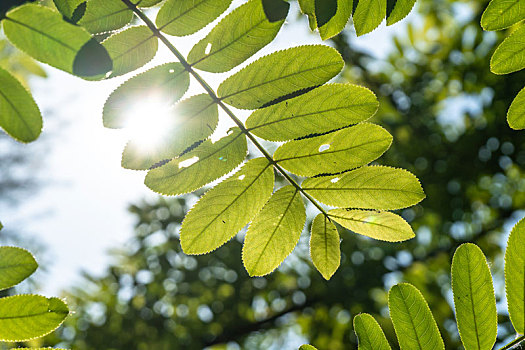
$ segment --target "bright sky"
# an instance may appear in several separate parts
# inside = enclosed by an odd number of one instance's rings
[[[108,254],[109,249],[122,246],[132,235],[134,218],[125,210],[130,203],[136,203],[143,198],[153,199],[157,196],[143,185],[144,172],[138,172],[122,169],[120,165],[121,152],[126,142],[125,136],[121,131],[106,129],[102,126],[101,114],[103,105],[110,92],[131,76],[102,82],[87,82],[48,67],[49,78],[32,81],[32,89],[36,100],[44,114],[44,126],[43,137],[47,140],[28,145],[37,155],[39,151],[46,153],[41,171],[45,185],[42,190],[23,199],[20,205],[2,212],[2,224],[13,231],[29,232],[47,248],[36,256],[45,265],[46,273],[41,272],[36,275],[42,283],[42,294],[53,295],[79,281],[81,269],[100,276],[111,259]],[[317,35],[309,34],[306,19],[283,26],[276,40],[249,61],[282,48],[321,42]],[[384,56],[390,49],[389,36],[402,29],[403,23],[386,29],[384,23],[379,29],[354,41],[357,46],[368,49],[379,56]],[[191,43],[195,43],[206,32],[183,38],[171,38],[175,46],[186,55],[191,48]],[[155,59],[141,70],[174,60],[169,51],[159,44],[160,49]],[[202,74],[214,89],[223,79],[232,73],[222,74]],[[188,96],[203,92],[192,82]],[[232,8],[243,2],[236,0]],[[292,7],[292,15],[298,12]]]

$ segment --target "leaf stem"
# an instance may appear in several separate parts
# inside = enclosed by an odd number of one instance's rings
[[[515,339],[515,340],[501,348],[498,350],[505,350],[509,349],[525,340],[525,335],[523,335],[519,337]]]
[[[213,89],[208,84],[193,68],[186,60],[185,58],[174,46],[160,31],[152,21],[133,3],[129,0],[120,0],[126,5],[144,22],[157,38],[163,42],[167,47],[176,57],[186,70],[192,75],[208,94],[224,111],[235,123],[240,128],[241,132],[247,136],[250,140],[264,156],[285,179],[299,191],[319,210],[330,220],[329,216],[322,206],[318,203],[307,193],[301,187],[281,166],[276,163],[273,158],[257,140],[245,127],[241,120],[235,116],[235,115],[215,93]]]

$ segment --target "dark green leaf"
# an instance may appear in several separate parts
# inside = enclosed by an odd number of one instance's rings
[[[286,19],[289,11],[289,7],[290,7],[289,3],[283,0],[262,0],[262,3],[265,15],[270,22],[277,22]]]
[[[335,16],[338,9],[338,0],[315,0],[315,15],[318,29],[326,24]]]

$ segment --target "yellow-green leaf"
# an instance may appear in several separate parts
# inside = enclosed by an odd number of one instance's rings
[[[416,0],[395,0],[395,4],[393,9],[388,16],[386,22],[388,26],[392,25],[400,21],[406,17],[410,13],[416,2]]]
[[[385,336],[383,331],[380,326],[375,319],[370,315],[365,313],[363,314],[359,314],[354,317],[354,330],[358,338],[358,350],[392,350]]]
[[[337,0],[337,9],[335,15],[328,20],[325,24],[321,25],[320,26],[318,22],[318,29],[322,39],[326,40],[340,33],[345,27],[348,21],[352,11],[353,0]],[[318,0],[322,2],[327,0]],[[315,16],[318,17],[318,15]]]
[[[357,36],[360,36],[368,33],[372,31],[378,27],[386,16],[387,0],[359,0],[353,18],[355,28]]]
[[[13,287],[27,278],[35,271],[38,266],[32,254],[24,249],[16,247],[0,247],[0,290],[2,290]]]
[[[481,26],[486,30],[500,30],[511,26],[525,19],[525,5],[522,0],[492,0],[488,5],[481,18]]]
[[[522,26],[516,30],[499,45],[492,56],[490,62],[491,71],[496,74],[508,74],[525,68],[525,26]]]
[[[507,301],[510,318],[513,326],[517,333],[521,334],[525,334],[525,244],[525,221],[523,218],[515,225],[510,234],[507,244],[505,255],[505,282]]]
[[[310,255],[313,263],[316,268],[326,280],[329,280],[339,267],[341,254],[340,251],[340,238],[336,226],[322,213],[316,216],[312,223],[310,242]]]
[[[87,29],[91,33],[98,33],[115,30],[121,28],[130,23],[133,17],[133,11],[125,4],[119,0],[88,0],[87,3],[85,13],[79,21],[78,24]]]
[[[518,130],[525,129],[525,88],[523,88],[518,94],[513,101],[508,111],[507,118],[510,127]]]
[[[67,18],[72,18],[74,13],[78,6],[86,1],[87,0],[53,0],[54,3],[58,10]]]

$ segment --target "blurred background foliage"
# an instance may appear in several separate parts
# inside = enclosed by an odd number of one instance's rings
[[[447,349],[460,349],[459,336],[455,327],[450,284],[450,261],[455,247],[466,241],[478,243],[488,257],[495,280],[500,322],[498,342],[508,341],[514,334],[505,307],[502,264],[506,235],[525,209],[525,151],[523,134],[509,129],[505,117],[507,108],[525,80],[525,71],[497,77],[489,71],[490,55],[506,33],[483,32],[478,21],[488,1],[418,0],[418,15],[412,16],[406,32],[394,38],[394,50],[382,60],[356,49],[353,44],[355,33],[344,32],[331,41],[348,63],[339,81],[366,85],[378,95],[381,107],[374,121],[388,129],[394,136],[394,145],[381,159],[381,163],[411,170],[421,181],[428,197],[420,205],[400,212],[417,231],[417,238],[405,243],[389,244],[364,238],[349,232],[342,232],[342,259],[340,268],[330,281],[325,281],[314,269],[308,257],[308,237],[304,235],[294,252],[277,271],[266,277],[249,278],[241,262],[241,235],[213,253],[202,256],[187,256],[182,253],[178,240],[178,230],[184,213],[196,199],[194,195],[178,198],[160,198],[155,202],[143,202],[129,207],[136,220],[135,236],[128,245],[114,252],[115,261],[103,277],[84,276],[86,282],[65,294],[75,313],[58,333],[45,339],[43,344],[85,349],[200,349],[206,347],[217,349],[292,349],[307,341],[322,350],[356,348],[356,338],[352,330],[352,317],[360,312],[370,312],[378,319],[394,349],[398,348],[388,315],[386,292],[391,285],[400,281],[412,282],[424,294],[442,332]]]

